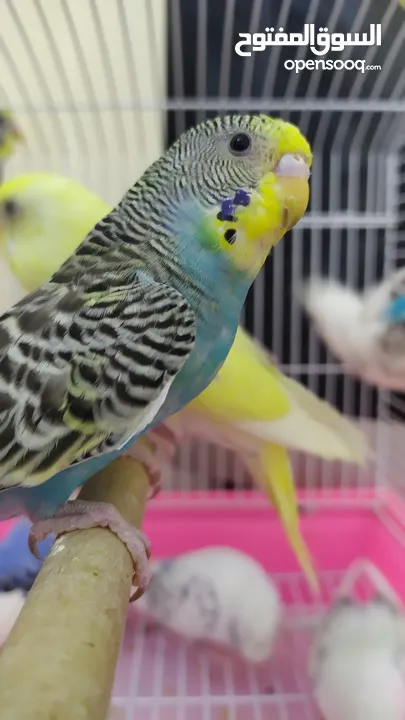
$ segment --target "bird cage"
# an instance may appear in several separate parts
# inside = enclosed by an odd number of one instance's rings
[[[309,592],[264,497],[252,489],[251,480],[236,457],[227,450],[195,441],[182,446],[172,466],[166,469],[161,495],[152,504],[144,524],[159,557],[208,544],[230,544],[248,552],[264,563],[279,587],[287,609],[285,633],[270,665],[259,670],[187,645],[180,639],[150,628],[131,612],[117,672],[113,701],[116,717],[141,720],[299,720],[315,718],[304,658],[314,627],[351,561],[366,555],[382,568],[395,586],[395,565],[402,568],[405,537],[402,485],[405,466],[402,456],[404,399],[350,378],[328,351],[301,310],[293,291],[305,277],[321,274],[362,290],[400,265],[405,247],[404,203],[405,181],[405,72],[403,66],[405,15],[397,1],[341,0],[329,4],[318,0],[51,0],[0,0],[0,36],[1,48],[0,105],[13,109],[26,140],[3,169],[5,178],[29,171],[55,172],[77,179],[112,205],[180,133],[200,120],[231,112],[267,113],[294,122],[310,141],[314,155],[309,209],[297,226],[278,245],[250,291],[242,317],[245,327],[277,356],[282,369],[357,422],[369,437],[377,457],[365,470],[295,454],[292,461],[299,494],[302,529],[316,560],[323,591],[317,599]],[[381,45],[348,45],[331,59],[339,60],[331,70],[307,47],[275,45],[243,57],[234,52],[240,33],[260,33],[271,27],[302,33],[305,24],[341,33],[365,32],[371,24],[382,26]],[[397,591],[405,591],[396,577]]]

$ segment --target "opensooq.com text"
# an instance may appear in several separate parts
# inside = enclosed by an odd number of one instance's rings
[[[313,59],[305,60],[300,59],[294,60],[286,60],[284,64],[285,69],[298,73],[304,70],[356,70],[362,73],[371,70],[381,70],[381,66],[377,65],[366,65],[365,60],[336,60]]]

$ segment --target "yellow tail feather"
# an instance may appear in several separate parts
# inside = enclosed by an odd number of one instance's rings
[[[302,537],[299,526],[299,518],[295,488],[291,468],[287,451],[283,447],[270,443],[264,443],[261,448],[259,462],[255,458],[243,456],[246,464],[258,486],[262,488],[273,504],[284,528],[290,544],[312,590],[318,593],[319,589],[319,583],[310,553]]]

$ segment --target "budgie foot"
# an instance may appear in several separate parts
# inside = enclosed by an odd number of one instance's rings
[[[148,437],[141,438],[137,441],[127,450],[125,454],[139,461],[147,470],[149,477],[151,488],[147,499],[151,500],[161,491],[161,480],[162,468],[165,463],[172,461],[176,450],[176,444],[165,431],[164,426],[160,426],[149,433]]]
[[[58,535],[71,532],[77,530],[104,527],[109,529],[118,536],[127,548],[132,558],[134,566],[134,574],[132,584],[138,588],[130,599],[130,603],[143,595],[149,583],[151,574],[148,561],[151,554],[150,542],[144,533],[123,519],[117,509],[109,503],[84,501],[79,499],[75,499],[68,502],[57,511],[53,517],[36,522],[32,526],[28,541],[29,547],[34,556],[40,559],[37,548],[37,543],[42,541],[51,533]]]

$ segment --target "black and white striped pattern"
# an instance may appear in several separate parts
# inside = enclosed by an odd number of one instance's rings
[[[13,308],[0,322],[0,485],[35,484],[95,449],[107,448],[141,430],[150,422],[162,403],[173,379],[185,362],[195,342],[195,323],[194,314],[182,296],[174,289],[155,284],[147,286],[137,283],[130,289],[125,287],[91,298],[76,290],[54,286],[37,291]]]

